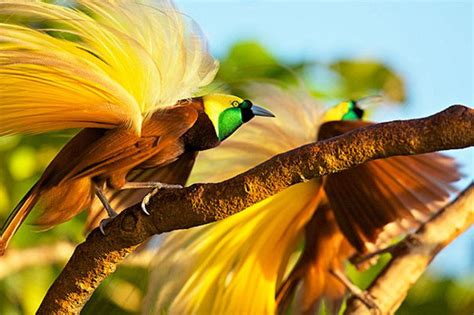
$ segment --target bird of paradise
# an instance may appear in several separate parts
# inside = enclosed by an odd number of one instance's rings
[[[38,202],[44,211],[35,222],[42,227],[48,228],[68,220],[83,210],[105,208],[112,219],[121,208],[138,202],[153,188],[184,183],[194,162],[197,152],[216,147],[245,123],[257,116],[273,116],[270,112],[236,96],[219,94],[196,96],[200,88],[210,83],[218,70],[218,63],[208,52],[206,42],[196,25],[189,21],[168,1],[152,2],[119,0],[115,1],[81,0],[61,4],[30,0],[0,0],[0,136],[18,133],[42,133],[50,131],[75,128],[82,130],[67,143],[49,165],[41,177],[14,209],[0,231],[0,255],[2,255],[14,234]]]
[[[370,162],[347,171],[298,184],[243,211],[221,221],[204,226],[170,233],[165,239],[155,258],[148,291],[144,304],[146,313],[165,312],[171,314],[274,314],[291,308],[299,313],[314,313],[325,298],[327,308],[334,313],[339,309],[347,288],[331,272],[343,270],[343,265],[352,255],[362,255],[386,245],[396,237],[416,226],[446,201],[452,188],[451,183],[460,177],[453,159],[435,153],[415,156],[395,157]],[[287,90],[264,84],[250,87],[248,93],[263,104],[267,104],[278,118],[264,126],[257,121],[211,154],[204,154],[197,164],[191,181],[218,181],[237,174],[279,153],[316,140],[328,138],[371,123],[360,121],[364,113],[358,102],[344,102],[324,112],[321,106],[303,90]]]

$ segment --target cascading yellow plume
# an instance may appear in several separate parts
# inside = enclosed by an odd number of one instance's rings
[[[18,133],[39,133],[70,128],[84,128],[56,156],[35,185],[12,211],[0,231],[0,256],[16,231],[37,203],[42,203],[44,213],[37,223],[48,227],[66,221],[91,205],[93,195],[106,182],[115,181],[115,188],[122,188],[126,183],[128,173],[146,168],[158,168],[182,155],[184,145],[180,136],[194,126],[198,112],[192,103],[201,104],[200,98],[192,98],[199,88],[211,82],[219,65],[208,53],[205,40],[197,27],[175,8],[170,1],[165,0],[154,3],[138,0],[86,0],[49,2],[30,0],[0,0],[0,136]],[[187,99],[192,100],[186,108],[174,105]]]
[[[120,0],[115,1],[83,0],[71,2],[74,6],[65,6],[37,1],[0,0],[0,135],[16,133],[37,133],[68,128],[100,127],[105,128],[127,125],[140,134],[143,120],[158,108],[175,104],[177,100],[188,98],[199,88],[211,82],[218,68],[217,62],[208,53],[205,41],[196,26],[175,9],[169,1],[161,1],[154,7],[147,2]]]
[[[286,190],[220,222],[184,231],[173,232],[166,239],[155,261],[156,267],[151,275],[149,289],[145,303],[145,313],[156,313],[160,310],[167,310],[171,314],[275,314],[275,292],[283,277],[289,258],[302,233],[304,224],[309,220],[318,201],[317,192],[320,186],[318,181],[312,180]],[[239,132],[239,136],[229,140],[211,153],[203,152],[198,158],[196,168],[198,172],[192,175],[191,181],[217,181],[237,174],[274,155],[315,140],[321,108],[312,98],[302,93],[296,93],[300,98],[290,96],[282,90],[273,86],[256,84],[249,88],[255,101],[269,108],[277,118],[263,126],[257,121],[251,123],[246,129]]]
[[[435,153],[416,156],[396,157],[372,161],[349,170],[296,185],[241,212],[222,221],[201,227],[171,233],[165,239],[155,259],[148,292],[144,304],[146,313],[166,312],[174,314],[273,314],[292,309],[299,313],[315,313],[324,297],[328,312],[337,313],[347,289],[331,274],[331,270],[343,271],[343,264],[353,255],[375,250],[414,227],[446,201],[453,188],[452,183],[460,178],[456,164],[451,158]],[[255,85],[247,91],[260,103],[268,106],[277,117],[271,126],[254,124],[210,154],[202,154],[195,167],[194,181],[218,181],[239,173],[279,153],[316,140],[335,136],[372,123],[360,121],[364,113],[356,101],[344,102],[328,111],[324,116],[332,121],[319,124],[317,116],[322,112],[305,90],[288,91],[267,85]]]

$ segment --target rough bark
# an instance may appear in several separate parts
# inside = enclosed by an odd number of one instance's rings
[[[105,237],[97,229],[90,233],[85,242],[79,245],[69,261],[46,295],[38,311],[39,314],[64,313],[78,313],[102,281],[115,270],[117,265],[141,243],[153,235],[178,229],[188,228],[219,220],[243,210],[251,205],[305,180],[341,171],[371,160],[397,155],[418,154],[443,150],[468,147],[474,145],[474,110],[460,105],[455,105],[435,115],[426,118],[377,124],[366,128],[362,128],[338,137],[306,145],[276,156],[248,171],[223,182],[211,184],[197,184],[181,189],[165,189],[153,197],[148,208],[150,216],[144,215],[139,206],[132,207],[124,211],[107,226]]]
[[[408,236],[391,250],[393,257],[384,269],[377,277],[365,292],[378,308],[372,308],[352,296],[348,301],[344,314],[349,315],[376,314],[393,314],[404,300],[409,290],[423,273],[436,255],[446,246],[474,224],[474,187],[472,183],[460,196],[425,223],[414,233]]]

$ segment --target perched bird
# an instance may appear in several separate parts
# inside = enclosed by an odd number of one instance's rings
[[[255,116],[274,116],[268,111],[232,95],[215,94],[193,97],[199,88],[211,82],[218,68],[218,63],[208,53],[205,42],[196,26],[189,22],[167,1],[162,1],[155,7],[140,1],[114,1],[80,0],[69,6],[37,1],[13,1],[0,1],[0,135],[20,133],[39,133],[70,128],[84,128],[67,143],[49,165],[41,177],[10,214],[1,230],[0,243],[0,254],[4,252],[9,241],[36,204],[40,202],[43,212],[35,223],[47,228],[66,221],[91,206],[95,195],[111,217],[117,215],[106,196],[112,191],[131,190],[130,200],[138,201],[133,190],[141,189],[138,193],[141,199],[151,188],[166,187],[172,181],[185,181],[198,151],[215,147]],[[173,175],[163,178],[163,168]]]
[[[368,162],[352,169],[295,185],[234,215],[216,223],[181,231],[172,232],[166,237],[155,258],[144,305],[146,314],[162,311],[171,314],[266,314],[285,313],[289,308],[298,313],[315,313],[324,298],[329,311],[336,312],[346,292],[346,286],[334,275],[343,273],[344,263],[354,255],[363,255],[385,246],[395,238],[417,226],[445,202],[453,188],[451,183],[460,178],[456,163],[450,158],[437,153],[395,157]],[[239,173],[277,154],[318,139],[325,139],[371,123],[360,121],[364,113],[361,102],[344,102],[326,111],[306,92],[299,89],[288,90],[265,84],[248,87],[247,93],[274,112],[277,118],[264,126],[259,121],[239,133],[239,137],[230,140],[196,163],[190,181],[219,181]],[[221,169],[219,175],[212,170]]]

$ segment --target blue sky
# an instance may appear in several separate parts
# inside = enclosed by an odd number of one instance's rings
[[[379,111],[374,115],[377,120],[388,120],[419,117],[434,113],[454,103],[462,103],[473,107],[473,3],[468,1],[287,1],[203,1],[175,0],[180,9],[197,21],[208,38],[212,53],[218,57],[224,55],[231,44],[240,39],[257,39],[278,56],[287,60],[307,60],[330,61],[341,57],[374,58],[384,61],[404,77],[407,86],[408,100],[404,108]],[[459,275],[474,274],[474,228],[452,244],[435,259],[433,270]],[[473,149],[448,152],[457,157],[464,166],[463,171],[469,176],[459,186],[465,186],[474,179]]]

